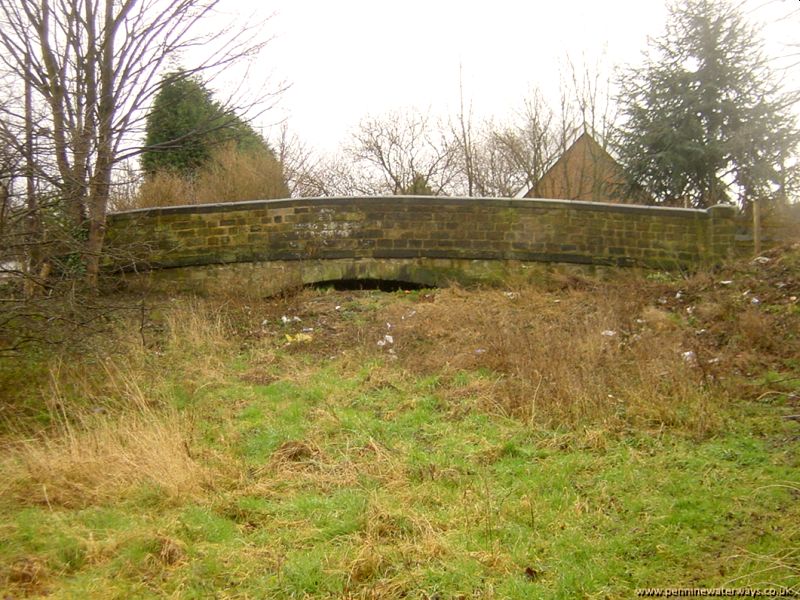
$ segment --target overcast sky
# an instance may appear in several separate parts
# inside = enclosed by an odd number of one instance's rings
[[[236,11],[251,10],[262,16],[272,13],[263,34],[274,36],[254,70],[261,75],[271,74],[274,84],[284,79],[291,87],[282,94],[278,107],[259,120],[266,126],[285,117],[291,130],[319,151],[334,150],[363,117],[411,107],[436,115],[455,114],[459,99],[459,71],[462,75],[465,97],[471,102],[475,117],[506,116],[516,109],[535,86],[555,100],[568,56],[576,64],[600,65],[602,69],[639,62],[648,38],[662,34],[667,14],[664,0],[527,0],[499,0],[478,2],[447,0],[407,0],[391,2],[376,0],[279,0],[251,2],[230,0]],[[800,42],[797,17],[780,19],[798,10],[798,0],[744,0],[745,13],[751,21],[764,24],[770,53],[781,53],[781,42]]]

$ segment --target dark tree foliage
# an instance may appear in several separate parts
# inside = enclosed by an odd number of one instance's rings
[[[723,0],[684,0],[672,5],[665,36],[651,42],[651,49],[642,65],[622,72],[618,99],[625,121],[618,131],[613,145],[629,174],[632,188],[638,184],[659,204],[699,207],[734,201],[745,207],[752,201],[785,197],[796,176],[795,159],[800,137],[791,108],[798,96],[782,92],[765,59],[757,31],[745,22],[739,12]]]
[[[188,76],[180,70],[165,75],[146,122],[146,149],[141,158],[142,167],[146,173],[152,174],[160,170],[170,170],[186,175],[192,175],[210,159],[213,148],[234,140],[239,151],[273,154],[264,140],[242,119],[224,108],[214,100],[211,92],[199,78]]]
[[[399,191],[399,195],[418,195],[431,196],[436,195],[429,184],[427,179],[422,173],[415,173],[410,184]]]

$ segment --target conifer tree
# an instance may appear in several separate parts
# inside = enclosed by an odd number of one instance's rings
[[[616,133],[615,148],[630,177],[632,189],[640,185],[658,203],[691,207],[707,207],[718,203],[737,202],[745,208],[753,201],[785,198],[797,175],[794,164],[800,136],[791,108],[798,97],[782,91],[764,55],[757,31],[745,21],[739,11],[723,0],[684,0],[672,5],[665,35],[653,41],[643,65],[622,72],[618,99],[625,122]]]
[[[185,175],[192,175],[209,160],[215,148],[234,142],[238,151],[274,155],[262,137],[256,133],[250,125],[215,101],[211,92],[199,78],[188,76],[180,70],[165,75],[147,118],[145,145],[147,149],[141,156],[142,168],[149,176],[162,169]]]

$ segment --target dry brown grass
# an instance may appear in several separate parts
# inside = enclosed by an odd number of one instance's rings
[[[136,208],[253,200],[288,197],[289,193],[284,180],[281,165],[273,156],[263,153],[237,151],[234,143],[218,147],[212,154],[207,164],[193,177],[186,177],[174,172],[162,171],[147,178],[140,187],[134,203]]]
[[[143,487],[151,488],[168,501],[200,495],[217,473],[193,454],[194,437],[191,419],[170,407],[175,384],[158,367],[159,361],[166,360],[182,375],[179,383],[191,395],[222,380],[226,373],[224,363],[233,347],[229,321],[214,304],[189,299],[173,303],[164,311],[159,327],[163,330],[154,346],[144,345],[134,323],[121,323],[112,349],[98,343],[95,354],[84,354],[79,362],[72,357],[55,357],[50,368],[50,388],[42,391],[50,416],[50,426],[45,430],[31,432],[29,426],[7,435],[0,467],[5,476],[0,486],[0,495],[25,503],[76,507],[113,501]]]
[[[138,193],[130,204],[130,208],[147,208],[163,206],[176,206],[199,203],[195,200],[195,187],[192,181],[176,173],[165,171],[161,171],[145,179],[139,188]]]
[[[196,184],[196,200],[200,203],[238,201],[288,197],[288,191],[280,163],[268,154],[241,152],[236,150],[234,145],[230,144],[215,150],[208,165],[198,173]]]
[[[281,314],[301,315],[303,327],[313,326],[313,343],[288,345],[280,350],[280,377],[302,383],[315,368],[306,361],[311,356],[327,360],[334,357],[342,374],[353,374],[378,355],[382,356],[361,387],[366,390],[384,386],[395,387],[420,375],[438,377],[437,395],[445,399],[455,419],[474,410],[490,411],[540,426],[622,431],[632,426],[653,430],[668,427],[702,437],[720,429],[724,421],[728,399],[742,394],[736,375],[772,368],[778,369],[800,349],[790,334],[796,320],[790,304],[795,282],[790,264],[773,263],[740,267],[734,284],[719,284],[730,275],[701,273],[693,278],[649,281],[639,275],[619,276],[607,282],[572,275],[557,277],[543,285],[521,284],[506,291],[494,289],[462,290],[457,287],[409,296],[410,302],[387,296],[352,293],[318,295],[305,291],[256,308],[277,323]],[[269,364],[246,374],[246,378],[270,381],[276,374],[273,353]],[[375,344],[387,333],[390,322],[394,343],[380,348]],[[273,336],[283,337],[281,326],[271,326]],[[750,304],[757,295],[762,304]]]
[[[579,442],[600,449],[608,432],[637,427],[655,431],[665,427],[702,437],[720,429],[736,374],[774,366],[797,354],[797,340],[788,336],[798,318],[789,299],[796,282],[792,265],[775,261],[764,267],[747,267],[738,284],[718,284],[724,276],[699,275],[691,280],[668,284],[621,278],[609,284],[570,276],[551,288],[523,284],[511,291],[484,289],[466,291],[456,287],[408,297],[322,294],[308,290],[248,306],[234,300],[181,299],[164,303],[153,312],[154,330],[142,336],[135,325],[123,326],[112,357],[102,350],[80,362],[54,364],[52,390],[45,391],[56,426],[8,446],[2,467],[8,475],[0,492],[35,502],[75,505],[104,501],[142,485],[153,485],[172,498],[197,493],[208,480],[209,471],[192,456],[192,424],[167,408],[178,384],[187,402],[236,375],[239,380],[268,383],[278,378],[301,385],[315,375],[317,358],[334,359],[339,374],[350,379],[370,364],[358,392],[392,388],[413,403],[420,375],[436,377],[435,392],[455,420],[477,410],[501,414],[535,426],[582,432]],[[312,410],[315,424],[304,439],[282,445],[254,484],[270,487],[266,480],[282,471],[327,490],[354,483],[365,472],[388,485],[411,478],[376,442],[350,451],[348,460],[321,451],[317,442],[338,426],[334,404],[346,402],[351,389],[329,389],[327,400]],[[313,326],[313,343],[293,346],[280,343],[291,328],[279,324],[281,315],[302,315],[297,327]],[[237,375],[231,373],[230,360],[246,346],[251,369]],[[375,345],[389,329],[395,339],[391,349]],[[403,401],[386,410],[385,419],[408,408]],[[157,370],[167,360],[176,383]],[[749,301],[758,294],[761,305]],[[765,391],[755,386],[755,397]]]
[[[518,525],[528,523],[539,548],[566,526],[586,539],[614,537],[613,521],[635,513],[623,504],[630,489],[620,463],[642,472],[642,492],[660,500],[667,450],[675,457],[709,455],[702,443],[655,444],[662,440],[724,432],[728,403],[747,395],[741,383],[751,380],[754,398],[764,394],[763,368],[791,381],[794,373],[781,365],[798,354],[795,268],[777,264],[749,268],[735,276],[704,274],[693,278],[618,279],[610,284],[570,275],[539,287],[521,283],[508,290],[455,288],[404,294],[302,291],[266,301],[182,298],[154,304],[142,331],[137,322],[120,323],[120,334],[77,362],[55,362],[47,397],[53,425],[45,431],[24,430],[2,447],[0,503],[17,511],[35,503],[46,510],[30,511],[53,521],[70,512],[58,509],[102,505],[136,513],[141,498],[157,504],[144,509],[148,528],[80,541],[87,557],[79,576],[119,578],[133,586],[145,580],[159,591],[185,589],[206,577],[195,561],[214,545],[224,570],[243,574],[235,589],[262,592],[265,572],[293,578],[296,596],[316,587],[316,570],[301,580],[304,554],[320,552],[321,576],[342,582],[339,598],[399,598],[419,595],[432,566],[462,579],[444,592],[469,590],[473,569],[483,569],[489,585],[520,576],[552,587],[574,553],[521,558],[508,548],[528,546],[528,533],[507,544]],[[60,564],[37,550],[9,559],[0,575],[15,592],[40,593],[64,580]],[[570,452],[580,454],[580,472],[613,468],[600,484],[579,473],[575,490],[547,491],[548,467],[529,469],[531,459],[561,471]],[[210,533],[220,517],[234,522],[230,539],[205,538],[183,523],[186,504],[209,513]],[[797,573],[796,548],[743,557],[768,569]],[[147,556],[116,564],[126,547],[145,546]],[[678,467],[670,470],[672,481],[708,476]],[[285,338],[310,327],[313,341],[297,345]],[[762,463],[741,461],[741,469],[757,473]],[[789,399],[789,387],[775,384],[773,393]],[[217,589],[234,589],[228,579],[210,582]],[[587,552],[607,551],[608,545],[590,542]],[[247,443],[264,434],[264,443],[251,450]],[[75,537],[89,530],[77,519]],[[390,331],[394,343],[376,345]],[[285,410],[302,402],[302,414]],[[327,521],[346,524],[338,533]],[[15,532],[9,520],[0,533]],[[465,559],[478,565],[462,571]],[[302,317],[282,324],[283,315]],[[515,485],[506,485],[513,467]]]
[[[360,535],[359,550],[346,566],[347,574],[347,588],[360,589],[358,593],[345,597],[376,598],[402,598],[407,596],[417,583],[412,574],[416,567],[463,554],[463,549],[454,547],[449,543],[443,530],[426,518],[422,512],[411,509],[412,499],[403,497],[389,497],[383,494],[372,493],[365,511],[363,530]]]
[[[193,393],[202,388],[207,388],[223,382],[228,373],[227,364],[231,357],[239,348],[240,341],[237,337],[235,318],[236,309],[226,305],[194,298],[173,301],[172,306],[164,310],[163,325],[166,331],[161,337],[163,344],[162,353],[169,358],[171,363],[180,365],[181,384]]]
[[[652,427],[675,425],[703,434],[719,424],[713,405],[719,400],[703,386],[704,373],[685,352],[699,352],[680,326],[663,311],[650,307],[635,287],[620,291],[625,284],[618,282],[613,287],[600,285],[588,290],[568,290],[556,296],[527,286],[511,293],[493,290],[467,293],[458,289],[441,290],[433,303],[416,304],[413,315],[408,306],[391,306],[378,320],[392,322],[395,335],[395,349],[403,366],[415,372],[444,375],[444,395],[459,409],[462,402],[480,403],[484,408],[535,423],[556,426],[590,422],[613,426],[634,424]],[[481,369],[492,373],[482,378],[453,383],[456,373]]]
[[[232,317],[226,306],[193,298],[185,298],[154,306],[150,321],[143,333],[140,321],[135,316],[120,320],[111,332],[96,336],[94,343],[86,343],[79,352],[73,353],[69,347],[49,358],[49,387],[39,390],[51,413],[67,420],[87,410],[110,412],[156,408],[168,404],[174,391],[174,385],[169,379],[162,363],[166,362],[180,374],[180,384],[190,392],[211,386],[223,380],[227,373],[226,361],[237,348]]]
[[[163,497],[170,500],[183,499],[199,494],[210,480],[210,470],[192,457],[190,428],[186,420],[175,414],[159,414],[141,412],[115,417],[86,417],[80,425],[64,425],[60,432],[18,443],[6,451],[2,460],[2,469],[5,475],[4,487],[0,494],[13,497],[19,502],[76,507],[115,501],[142,486],[154,488]]]
[[[14,587],[23,591],[26,596],[30,595],[46,593],[44,587],[44,583],[49,575],[49,570],[44,560],[33,557],[22,557],[12,563],[5,574],[5,584]]]

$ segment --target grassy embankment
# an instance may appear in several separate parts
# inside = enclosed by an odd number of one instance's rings
[[[655,275],[604,282],[568,276],[502,290],[427,290],[408,293],[303,291],[293,296],[251,303],[184,298],[153,301],[144,321],[119,319],[108,333],[56,353],[29,353],[1,362],[0,389],[3,398],[0,497],[0,587],[3,597],[191,598],[338,597],[367,598],[630,598],[637,587],[752,586],[800,589],[800,423],[784,417],[800,413],[800,250],[773,254],[768,264],[746,263],[686,279]]]

